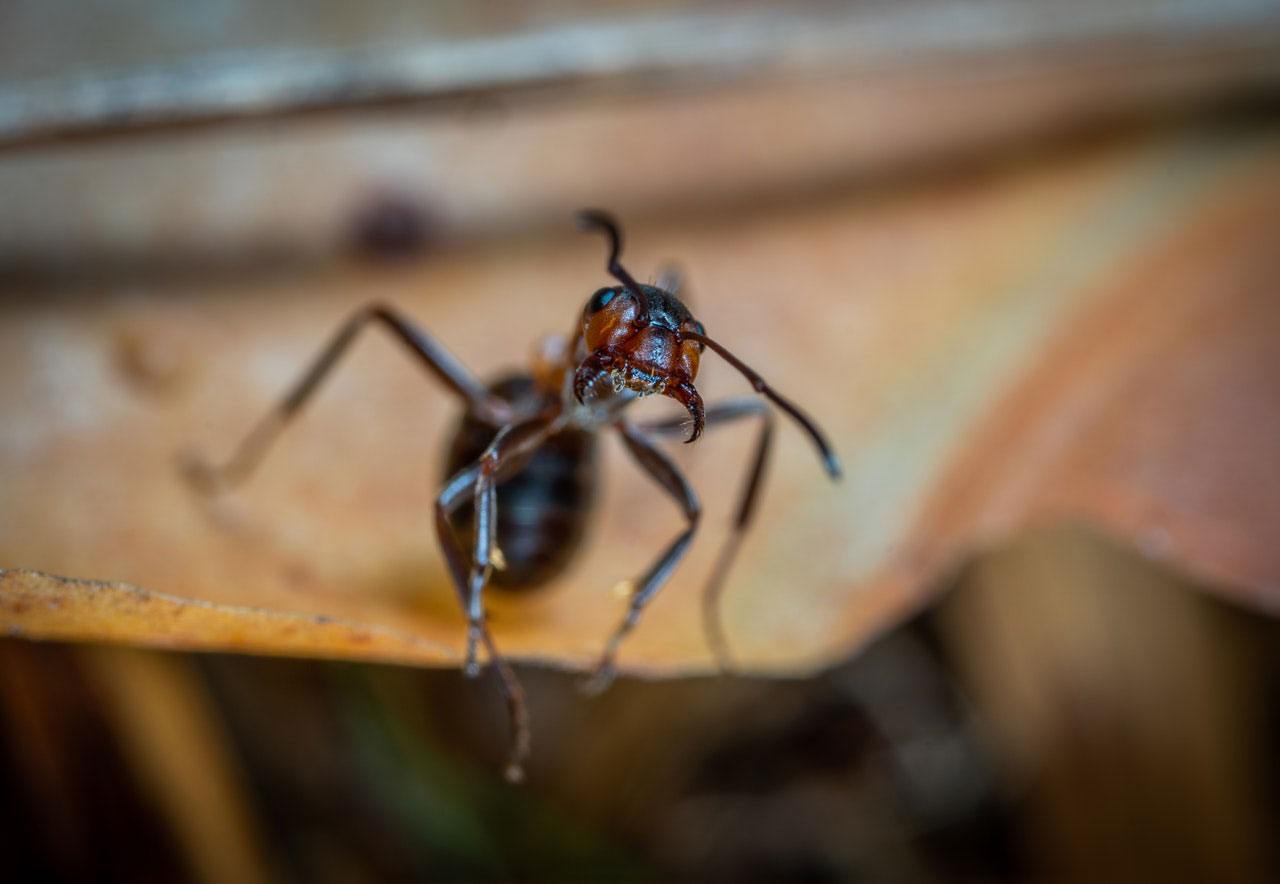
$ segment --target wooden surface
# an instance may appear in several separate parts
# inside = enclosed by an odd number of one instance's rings
[[[1055,74],[1068,92],[1067,69],[1120,68],[1130,75],[1153,66],[1159,73],[1134,84],[1115,77],[1111,85],[1145,106],[1193,96],[1195,82],[1216,90],[1274,84],[1279,73],[1272,53],[1280,33],[1280,6],[1273,0],[1222,0],[1205,8],[1172,0],[950,0],[946,2],[741,4],[717,0],[610,0],[604,3],[567,0],[534,6],[502,0],[480,7],[452,0],[424,6],[404,0],[379,0],[357,7],[335,2],[228,3],[210,15],[192,4],[137,0],[125,29],[115,8],[86,9],[31,1],[13,3],[0,36],[0,151],[86,138],[115,138],[142,132],[355,109],[388,108],[414,114],[471,106],[519,104],[531,97],[559,102],[602,94],[641,94],[763,80],[850,76],[863,88],[894,71],[944,69],[949,76],[1008,75],[1011,61],[1025,74]],[[1103,95],[1086,85],[1096,103]]]
[[[843,483],[828,484],[801,434],[783,425],[760,515],[724,598],[733,651],[751,671],[801,672],[838,658],[920,605],[968,555],[1036,521],[1082,518],[1245,603],[1272,609],[1280,602],[1280,409],[1280,302],[1273,293],[1280,247],[1280,137],[1267,126],[1181,129],[1105,141],[875,194],[836,191],[805,203],[628,225],[627,266],[646,279],[672,258],[685,270],[696,314],[710,330],[826,425],[847,467]],[[275,614],[189,605],[127,589],[64,584],[15,570],[0,574],[0,626],[15,635],[455,664],[464,629],[431,535],[430,504],[457,407],[380,333],[363,340],[244,491],[210,504],[189,493],[175,467],[184,449],[224,456],[352,308],[371,299],[387,300],[417,318],[482,375],[523,362],[537,330],[564,330],[603,277],[600,242],[567,232],[442,253],[396,273],[349,265],[267,280],[178,278],[161,284],[102,285],[63,296],[14,294],[0,303],[0,566],[135,584],[157,594],[299,614],[293,631]],[[571,667],[591,662],[625,606],[614,585],[637,574],[679,528],[679,515],[609,442],[599,511],[584,553],[561,582],[528,597],[490,595],[497,640],[513,655]],[[663,675],[709,668],[698,622],[698,592],[728,522],[750,437],[718,430],[691,447],[671,446],[707,506],[694,549],[623,650],[622,667]],[[707,359],[698,384],[710,401],[746,389],[726,366]]]
[[[881,184],[958,160],[974,162],[1121,123],[1182,115],[1226,102],[1264,101],[1280,88],[1280,1],[1222,0],[1208,5],[1169,0],[902,0],[892,3],[821,3],[758,7],[719,0],[540,4],[423,4],[385,0],[356,8],[336,3],[225,4],[214,28],[185,4],[137,0],[136,22],[114,28],[115,10],[78,9],[69,18],[57,3],[24,2],[0,31],[0,278],[17,272],[60,278],[71,268],[91,277],[122,264],[134,270],[193,260],[225,264],[265,255],[326,256],[346,245],[355,214],[390,197],[418,211],[433,241],[488,238],[513,231],[554,230],[582,206],[603,204],[628,217],[656,217],[819,194],[850,182]]]

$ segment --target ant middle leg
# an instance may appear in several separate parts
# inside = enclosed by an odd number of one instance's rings
[[[510,405],[492,393],[435,339],[388,306],[372,303],[362,308],[348,319],[285,396],[247,435],[226,463],[218,468],[192,458],[182,465],[188,479],[200,490],[210,493],[239,485],[250,476],[282,429],[307,401],[362,328],[371,323],[379,323],[387,328],[438,378],[455,394],[464,400],[474,412],[499,424],[510,419]]]
[[[687,523],[686,527],[667,547],[633,589],[627,614],[611,636],[599,662],[585,686],[587,693],[599,693],[614,679],[617,653],[623,639],[638,623],[643,610],[665,583],[682,558],[691,542],[700,518],[701,508],[695,493],[679,469],[638,429],[620,421],[617,427],[628,450],[640,465],[680,505]]]
[[[761,420],[760,431],[730,533],[721,549],[702,595],[702,621],[706,641],[721,670],[727,672],[734,669],[721,614],[721,599],[726,579],[755,512],[772,442],[774,416],[767,403],[756,397],[744,397],[709,406],[706,411],[705,423],[708,428],[727,424],[743,418],[759,416]],[[682,435],[687,422],[684,418],[645,425],[644,429],[665,435]]]

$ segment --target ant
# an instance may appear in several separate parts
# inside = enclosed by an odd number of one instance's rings
[[[582,211],[578,216],[580,229],[602,231],[610,243],[606,270],[621,284],[599,289],[588,299],[571,338],[553,337],[541,347],[530,372],[504,377],[486,387],[432,337],[385,305],[367,305],[346,322],[284,398],[252,430],[225,465],[188,464],[188,477],[208,494],[245,481],[283,427],[297,413],[362,328],[380,322],[467,406],[449,452],[445,482],[435,501],[435,525],[448,570],[468,621],[465,666],[467,676],[478,676],[477,646],[483,644],[498,675],[512,731],[507,779],[520,781],[531,744],[528,715],[520,683],[494,642],[487,625],[482,592],[490,582],[507,588],[545,584],[563,569],[579,544],[588,518],[595,473],[595,433],[615,428],[631,456],[681,508],[686,524],[646,572],[633,582],[628,611],[609,639],[586,688],[597,693],[611,682],[620,644],[679,563],[692,540],[700,518],[699,499],[677,466],[655,445],[655,439],[687,432],[686,443],[697,440],[706,427],[758,416],[761,427],[733,526],[703,592],[703,624],[708,643],[723,669],[731,667],[718,604],[724,580],[755,509],[773,434],[773,414],[764,400],[748,396],[705,407],[693,383],[704,351],[711,349],[745,377],[753,388],[798,423],[814,442],[829,477],[840,478],[840,462],[818,426],[707,332],[677,295],[678,281],[671,277],[655,285],[640,285],[618,261],[623,241],[616,221],[603,211]],[[683,406],[689,417],[644,424],[629,423],[623,412],[634,401],[655,394],[671,397]]]

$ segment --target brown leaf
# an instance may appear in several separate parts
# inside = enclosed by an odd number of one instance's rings
[[[847,467],[842,484],[827,483],[805,438],[784,426],[759,516],[724,596],[727,629],[737,659],[754,671],[797,672],[831,661],[920,605],[962,558],[1035,520],[1086,519],[1247,601],[1271,607],[1280,596],[1280,447],[1276,277],[1280,240],[1280,150],[1270,132],[1180,133],[1091,148],[871,199],[855,193],[788,210],[629,229],[627,263],[643,279],[672,257],[685,267],[696,312],[707,328],[826,425]],[[76,299],[11,299],[0,305],[0,489],[0,564],[120,580],[213,605],[206,607],[113,585],[101,590],[8,572],[0,583],[3,627],[32,637],[87,638],[272,652],[365,656],[419,663],[457,660],[464,628],[432,538],[430,506],[457,406],[379,333],[360,343],[243,491],[209,503],[183,485],[174,462],[192,444],[216,458],[227,454],[351,309],[374,298],[399,304],[482,374],[521,363],[534,329],[565,329],[603,276],[599,241],[563,238],[451,254],[392,277],[357,268],[267,284],[179,280],[161,292],[101,290]],[[611,443],[606,446],[600,506],[585,551],[558,584],[533,594],[487,594],[498,643],[517,656],[580,666],[596,656],[624,606],[612,587],[640,572],[681,526],[678,513]],[[706,504],[699,539],[622,652],[623,667],[662,674],[708,667],[698,616],[699,591],[730,518],[752,434],[714,430],[695,446],[670,446]],[[709,401],[745,391],[740,378],[708,358],[698,383]]]
[[[30,637],[71,641],[143,643],[172,649],[360,659],[433,664],[457,661],[449,642],[320,615],[308,615],[188,599],[117,583],[68,579],[22,569],[0,571],[0,612],[8,637]]]

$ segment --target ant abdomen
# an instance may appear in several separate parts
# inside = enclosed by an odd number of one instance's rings
[[[580,546],[588,520],[595,487],[595,437],[589,433],[572,426],[548,438],[518,473],[498,483],[496,537],[504,567],[494,570],[490,583],[507,588],[531,588],[549,582],[564,570]],[[478,460],[500,429],[469,410],[462,418],[451,442],[446,467],[446,479]],[[513,405],[517,412],[537,412],[544,396],[529,375],[519,374],[501,378],[488,389]],[[473,538],[474,506],[468,502],[453,513],[449,521],[465,549],[470,547]]]

